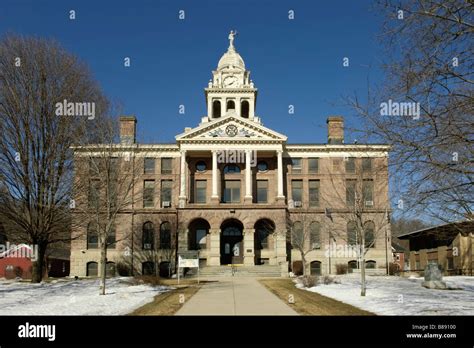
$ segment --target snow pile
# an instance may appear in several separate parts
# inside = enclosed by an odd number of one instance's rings
[[[442,278],[449,286],[463,289],[461,290],[443,290],[427,289],[421,286],[423,278],[419,277],[406,278],[391,276],[367,276],[367,289],[365,297],[360,296],[360,275],[352,275],[337,276],[341,284],[318,285],[307,290],[344,302],[379,315],[474,315],[474,277],[460,276],[451,276]]]
[[[169,286],[131,285],[129,278],[122,277],[107,279],[106,295],[99,295],[99,279],[85,279],[81,280],[63,279],[46,283],[35,284],[24,282],[0,281],[0,315],[120,315],[127,314],[153,300],[155,296],[169,290]]]

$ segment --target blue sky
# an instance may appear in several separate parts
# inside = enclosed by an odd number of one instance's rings
[[[239,32],[234,44],[243,58],[259,91],[256,113],[262,118],[264,125],[288,136],[291,143],[326,142],[326,119],[328,115],[342,114],[349,125],[353,122],[353,111],[343,106],[341,97],[356,92],[363,96],[366,90],[369,70],[371,83],[381,79],[377,66],[383,57],[377,39],[382,19],[372,9],[370,0],[338,1],[202,0],[183,1],[141,0],[128,1],[68,0],[2,0],[0,4],[0,33],[9,32],[53,38],[86,62],[108,96],[123,106],[123,113],[137,115],[139,142],[173,142],[175,135],[181,133],[186,126],[196,127],[206,112],[204,90],[219,59],[228,47],[228,33],[233,28]],[[127,68],[123,65],[124,57],[131,57],[131,67]],[[76,20],[69,20],[69,10],[76,10]],[[295,20],[288,20],[288,10],[295,10]],[[185,105],[185,115],[178,114],[179,104]],[[287,113],[290,104],[295,106],[295,115]],[[180,10],[185,10],[185,20],[180,20],[178,16]],[[349,67],[343,67],[343,57],[349,57]]]

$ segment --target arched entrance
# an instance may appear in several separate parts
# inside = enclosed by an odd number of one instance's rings
[[[221,226],[220,250],[221,260],[221,264],[225,265],[228,264],[243,264],[243,226],[241,222],[235,219],[230,219],[225,221]]]

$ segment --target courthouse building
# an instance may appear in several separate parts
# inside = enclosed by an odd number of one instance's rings
[[[344,142],[344,119],[339,116],[324,117],[328,127],[328,142],[321,144],[292,144],[284,134],[264,126],[264,121],[272,115],[259,115],[257,111],[257,89],[243,60],[234,46],[234,35],[231,31],[228,50],[221,57],[205,91],[207,108],[205,116],[196,121],[197,126],[187,128],[175,137],[176,142],[171,144],[137,144],[136,139],[137,119],[133,116],[120,117],[120,144],[117,148],[117,157],[131,156],[140,170],[134,203],[117,215],[114,239],[118,241],[108,249],[109,272],[114,273],[119,263],[131,263],[135,273],[151,274],[157,272],[163,264],[174,263],[177,257],[170,250],[180,252],[199,250],[200,263],[204,268],[215,268],[233,264],[247,269],[260,267],[277,269],[280,276],[302,269],[300,253],[292,241],[294,232],[310,236],[304,243],[308,270],[314,274],[335,273],[338,263],[356,269],[360,260],[336,247],[354,243],[352,223],[348,217],[357,198],[356,189],[358,181],[364,182],[363,207],[371,245],[366,257],[368,268],[385,268],[390,245],[390,231],[387,225],[387,210],[389,210],[387,161],[389,146],[381,144],[348,144]],[[97,276],[100,253],[94,233],[85,225],[74,229],[71,253],[71,276]],[[86,160],[90,155],[85,149],[76,148],[75,161]],[[328,245],[342,252],[328,255]]]

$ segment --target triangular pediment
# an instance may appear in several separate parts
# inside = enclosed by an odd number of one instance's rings
[[[286,141],[288,137],[263,126],[256,122],[251,121],[235,115],[230,115],[208,122],[186,132],[176,136],[176,140],[179,141],[221,140],[223,141],[236,140],[243,141],[241,140],[276,141]]]

